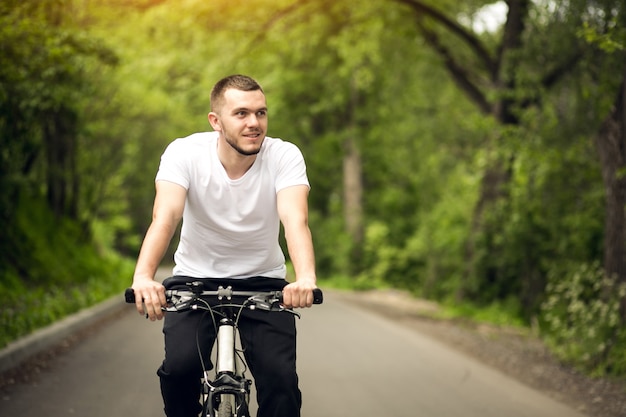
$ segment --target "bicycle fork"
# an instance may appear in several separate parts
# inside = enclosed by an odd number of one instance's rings
[[[245,378],[238,370],[235,348],[236,344],[236,328],[232,319],[224,318],[219,321],[217,340],[216,378],[211,381],[206,374],[203,383],[203,390],[206,400],[203,415],[214,417],[223,417],[223,415],[216,415],[215,410],[223,410],[227,416],[244,417],[249,417],[248,403],[250,388],[252,381]],[[229,402],[230,406],[222,404],[224,402]]]

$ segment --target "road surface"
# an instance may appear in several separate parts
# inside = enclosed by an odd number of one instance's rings
[[[325,304],[303,311],[299,326],[298,364],[304,401],[302,417],[374,417],[583,417],[583,415],[422,334],[350,304],[341,302],[341,296],[327,291]],[[15,417],[59,417],[63,416],[98,417],[153,417],[163,415],[156,370],[163,355],[160,324],[144,320],[129,306],[128,314],[124,314],[59,357],[31,384],[14,386],[4,393],[0,406],[0,415]]]

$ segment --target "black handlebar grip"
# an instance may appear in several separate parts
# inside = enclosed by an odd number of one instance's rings
[[[313,304],[322,304],[323,302],[323,293],[321,289],[317,288],[316,287],[313,291]]]
[[[312,290],[313,296],[313,304],[322,304],[323,302],[323,293],[321,289],[317,288],[316,288]],[[283,301],[283,295],[281,291],[280,293],[278,299],[281,304]]]
[[[126,303],[133,304],[135,303],[135,297],[134,290],[131,288],[127,288],[125,291],[124,295]]]

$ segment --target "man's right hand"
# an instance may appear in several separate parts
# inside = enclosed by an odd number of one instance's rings
[[[138,313],[144,315],[152,321],[160,320],[164,317],[164,313],[161,308],[166,306],[165,287],[160,283],[151,279],[134,279],[132,287],[135,295],[135,302]]]

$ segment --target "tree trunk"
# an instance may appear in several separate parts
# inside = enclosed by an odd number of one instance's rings
[[[351,83],[350,114],[350,127],[348,136],[344,142],[343,171],[344,207],[344,217],[347,231],[352,240],[352,250],[350,256],[352,261],[350,265],[361,265],[360,260],[362,253],[364,233],[363,214],[363,189],[362,162],[361,156],[357,140],[359,130],[356,121],[359,97],[355,82],[353,77]],[[350,271],[354,273],[358,271]]]
[[[607,274],[616,276],[621,283],[626,283],[626,215],[625,211],[626,201],[626,68],[622,79],[623,80],[616,99],[610,113],[603,122],[596,137],[596,144],[600,157],[605,193],[606,206],[605,211],[604,256],[604,269]],[[621,301],[621,309],[622,321],[626,323],[626,299]]]
[[[70,111],[61,109],[50,116],[44,123],[44,143],[46,159],[46,175],[47,197],[49,205],[54,214],[58,216],[67,216],[76,220],[78,213],[78,179],[76,173],[76,116]]]
[[[361,156],[354,137],[350,137],[345,141],[343,165],[344,193],[344,213],[347,231],[351,237],[356,246],[360,246],[363,240],[362,197],[363,192],[362,177],[362,169]]]

